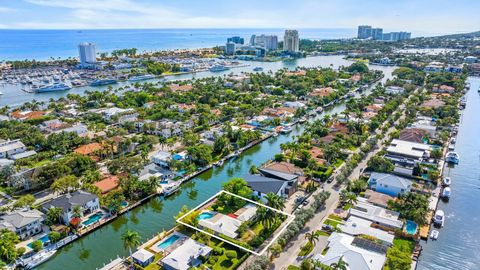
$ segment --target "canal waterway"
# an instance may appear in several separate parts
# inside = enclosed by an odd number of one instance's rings
[[[41,265],[36,269],[45,270],[79,270],[99,268],[118,256],[127,256],[120,239],[123,232],[127,229],[137,231],[142,236],[142,241],[146,241],[163,230],[170,230],[174,225],[174,216],[179,212],[183,205],[193,208],[219,191],[223,183],[234,177],[240,177],[247,174],[251,165],[258,166],[273,158],[275,154],[280,152],[280,144],[293,140],[294,136],[301,134],[303,130],[302,125],[297,125],[291,133],[271,138],[247,150],[236,159],[226,162],[222,167],[214,168],[203,173],[183,185],[180,191],[168,198],[157,197],[125,214],[109,224],[74,242],[60,249],[51,260]],[[292,69],[298,66],[314,67],[319,66],[336,68],[341,65],[348,65],[352,62],[344,60],[341,56],[321,56],[301,59],[290,62],[261,63],[253,62],[254,66],[263,66],[265,72],[286,68]],[[392,67],[371,66],[371,68],[382,70],[385,75],[384,80],[391,77]],[[340,104],[324,112],[324,114],[341,113],[345,108],[344,104]],[[177,76],[171,79],[189,79],[193,74]],[[248,68],[233,69],[232,72],[251,71],[252,67]],[[211,76],[215,74],[207,72],[194,75],[195,76]],[[223,75],[221,72],[214,75]]]
[[[443,175],[452,177],[452,196],[448,203],[440,201],[438,207],[444,211],[446,216],[444,228],[439,229],[440,234],[437,241],[429,241],[423,244],[423,251],[416,269],[422,270],[449,270],[453,269],[460,270],[480,270],[480,237],[478,231],[478,227],[480,223],[480,205],[477,201],[480,197],[480,144],[478,140],[480,133],[480,125],[477,117],[480,115],[480,97],[477,91],[480,86],[480,78],[469,77],[471,89],[467,94],[467,106],[463,113],[456,142],[456,151],[460,156],[460,163],[453,167],[447,167]]]
[[[253,68],[258,67],[262,67],[264,72],[271,71],[275,72],[280,69],[286,68],[291,70],[297,67],[315,67],[319,66],[337,68],[341,66],[351,65],[351,61],[343,59],[344,56],[338,55],[333,56],[317,56],[284,61],[264,62],[240,61],[244,66],[220,72],[213,73],[209,71],[169,76],[165,77],[166,81],[183,80],[194,78],[200,78],[212,76],[223,76],[232,73],[238,74],[242,72],[253,72]],[[69,93],[74,94],[83,94],[88,90],[92,91],[96,90],[100,91],[104,91],[110,87],[106,86],[93,87],[89,86],[72,88],[72,90],[60,92],[32,93],[27,93],[22,90],[22,85],[19,84],[15,85],[7,84],[5,85],[0,85],[0,91],[4,93],[0,97],[0,106],[7,106],[14,107],[19,106],[26,102],[34,100],[41,102],[47,102],[52,99],[56,99],[67,96]],[[395,68],[389,67],[372,66],[372,68],[384,70],[389,74]],[[132,84],[129,82],[120,82],[111,86],[115,88]],[[154,79],[147,82],[156,82],[161,81],[158,79]]]

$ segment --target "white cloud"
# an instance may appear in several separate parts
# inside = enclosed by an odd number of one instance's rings
[[[0,6],[0,13],[5,13],[13,11],[13,9],[5,7]]]

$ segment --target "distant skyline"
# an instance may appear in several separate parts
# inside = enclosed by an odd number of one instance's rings
[[[394,1],[376,0],[361,1],[355,0],[244,0],[240,2],[203,0],[180,0],[170,1],[136,0],[0,0],[0,29],[90,29],[143,28],[351,28],[355,28],[363,23],[383,28],[387,31],[411,31],[414,36],[476,31],[480,29],[480,16],[474,13],[480,9],[480,1],[462,0],[451,1],[447,0],[398,0]]]

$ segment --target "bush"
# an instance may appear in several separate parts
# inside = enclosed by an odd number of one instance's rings
[[[285,156],[282,154],[277,154],[274,156],[274,160],[277,162],[280,162],[285,160]]]
[[[38,240],[36,240],[32,242],[32,249],[36,252],[38,252],[42,250],[43,249],[43,245],[42,241]]]
[[[48,233],[50,234],[48,235],[51,242],[54,243],[58,242],[61,238],[61,234],[58,232],[50,232],[52,233]]]
[[[21,247],[17,249],[17,253],[18,257],[24,256],[22,255],[25,254],[26,250],[26,249],[25,247]]]
[[[215,247],[213,251],[214,255],[222,255],[224,253],[224,249],[220,247]]]
[[[238,258],[237,257],[237,252],[233,250],[229,250],[225,252],[226,257],[230,259],[230,260]]]

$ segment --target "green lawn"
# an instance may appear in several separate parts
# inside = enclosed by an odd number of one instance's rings
[[[307,242],[301,249],[298,255],[299,256],[305,256],[309,254],[313,251],[314,245],[310,244],[312,243]]]
[[[403,251],[412,254],[416,243],[410,240],[400,239],[397,238],[393,240],[393,246],[398,248]]]
[[[155,257],[153,262],[143,269],[146,270],[160,270],[161,268],[162,267],[158,265],[157,262],[159,260],[162,258],[162,254],[155,254]]]
[[[342,218],[336,215],[332,214],[331,213],[328,217],[329,219],[336,220],[342,222],[343,220]]]
[[[300,270],[301,268],[297,266],[291,265],[289,265],[287,269],[288,270]]]
[[[338,227],[336,226],[342,223],[340,221],[336,221],[329,219],[327,219],[324,223],[324,224],[332,226],[335,228]]]
[[[317,230],[315,233],[316,235],[321,236],[326,236],[326,237],[330,236],[330,234],[324,231]]]

